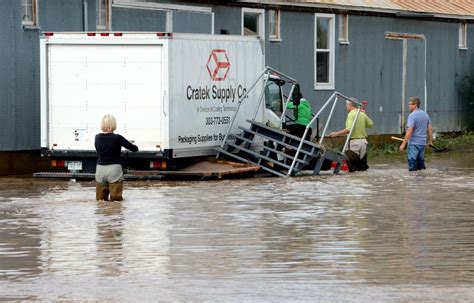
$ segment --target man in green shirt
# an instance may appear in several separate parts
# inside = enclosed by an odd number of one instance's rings
[[[373,122],[366,113],[361,111],[355,125],[354,126],[349,143],[347,154],[349,158],[349,165],[350,171],[356,171],[354,170],[364,171],[368,169],[369,167],[367,163],[367,148],[368,144],[367,139],[367,128],[371,128],[373,126]],[[329,136],[332,137],[349,134],[351,128],[358,111],[357,105],[350,101],[346,101],[346,109],[348,112],[344,129],[330,133]]]

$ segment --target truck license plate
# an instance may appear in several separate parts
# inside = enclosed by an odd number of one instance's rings
[[[68,161],[67,165],[68,169],[69,170],[73,170],[77,171],[82,170],[82,162],[80,161]]]

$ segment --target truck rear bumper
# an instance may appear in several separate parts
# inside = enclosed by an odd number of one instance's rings
[[[41,149],[41,156],[45,157],[58,158],[70,159],[72,158],[76,159],[89,158],[97,158],[97,154],[95,151],[73,150],[61,150]],[[157,152],[144,151],[134,152],[122,151],[121,156],[122,158],[137,159],[148,159],[152,160],[159,159],[171,159],[172,152],[168,149],[163,151]]]

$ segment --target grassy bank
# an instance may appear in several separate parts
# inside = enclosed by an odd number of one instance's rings
[[[465,132],[447,133],[437,134],[433,142],[434,146],[439,149],[446,148],[448,151],[456,149],[457,146],[464,145],[474,145],[474,131],[469,131]],[[386,140],[377,140],[379,144],[371,144],[369,152],[369,158],[384,156],[397,155],[399,154],[399,150],[400,142],[392,140],[389,138]]]
[[[382,135],[380,136],[371,136],[368,138],[369,142],[369,148],[368,155],[369,159],[383,156],[384,157],[394,155],[400,155],[399,147],[401,142],[391,139],[391,135]],[[455,150],[457,146],[466,145],[474,145],[474,131],[470,131],[466,132],[446,133],[437,133],[433,142],[437,149],[447,148],[447,151],[451,150]],[[326,138],[325,145],[329,148],[337,150],[342,150],[345,138],[339,137],[337,138]],[[401,135],[397,135],[397,137],[402,137]]]

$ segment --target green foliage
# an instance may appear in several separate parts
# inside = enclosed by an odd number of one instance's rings
[[[456,146],[463,145],[474,145],[474,131],[467,131],[463,132],[458,132],[437,134],[436,138],[433,141],[434,146],[439,149],[447,148],[448,151],[456,148]],[[386,141],[380,144],[376,144],[370,143],[370,137],[369,139],[368,154],[368,158],[371,159],[379,157],[398,156],[402,153],[398,150],[401,142],[386,139],[391,141]],[[344,145],[340,143],[332,144],[328,142],[325,144],[326,148],[340,151]],[[427,149],[428,153],[432,149]]]
[[[399,150],[400,142],[396,143],[390,143],[385,143],[381,145],[372,146],[369,144],[368,154],[368,158],[370,159],[376,157],[393,155],[397,155],[401,152]]]
[[[464,131],[466,132],[456,133],[446,133],[442,134],[439,136],[434,140],[434,144],[438,147],[453,147],[457,145],[466,144],[474,144],[474,132],[472,131]]]
[[[433,141],[434,146],[438,149],[446,148],[449,150],[455,149],[456,146],[461,145],[474,145],[474,131],[466,131],[465,132],[447,133],[439,134]],[[399,150],[400,142],[396,142],[394,143],[390,142],[388,143],[384,143],[380,145],[371,145],[369,142],[368,158],[374,158],[384,156],[398,155],[400,154]]]

